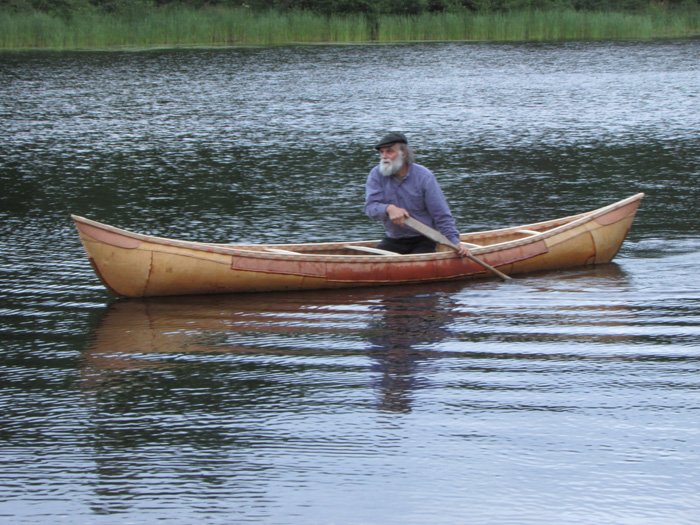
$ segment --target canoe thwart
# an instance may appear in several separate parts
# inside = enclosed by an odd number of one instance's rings
[[[392,256],[396,256],[400,254],[393,252],[376,248],[369,247],[356,245],[347,245],[343,247],[350,249],[374,254]]]
[[[293,251],[283,249],[271,248],[266,247],[264,250],[271,253],[281,254],[292,255],[302,255],[301,253]]]

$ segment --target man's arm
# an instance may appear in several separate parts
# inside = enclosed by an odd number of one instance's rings
[[[449,207],[436,179],[432,177],[425,187],[425,200],[426,206],[435,224],[436,229],[439,231],[455,244],[460,245],[459,233],[456,227],[455,221],[450,211]]]
[[[383,188],[375,173],[374,174],[375,168],[369,174],[366,184],[366,192],[365,213],[372,219],[379,222],[383,221],[387,214],[388,203],[384,202],[385,197]]]
[[[384,221],[387,217],[396,225],[403,226],[405,218],[409,216],[407,210],[391,203],[387,203],[381,177],[372,171],[369,175],[366,186],[366,196],[365,211],[368,216],[373,219],[380,222]]]

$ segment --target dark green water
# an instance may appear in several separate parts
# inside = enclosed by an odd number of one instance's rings
[[[456,44],[301,47],[92,53],[6,53],[0,55],[0,331],[0,439],[0,521],[11,523],[242,523],[697,523],[700,519],[697,409],[700,404],[700,197],[700,40],[540,45]],[[377,159],[371,144],[388,129],[406,131],[420,161],[436,172],[461,230],[489,229],[578,213],[645,191],[635,225],[614,264],[525,277],[511,284],[489,281],[349,291],[117,301],[103,289],[90,269],[68,215],[74,213],[143,233],[214,242],[299,242],[380,237],[381,233],[363,214],[364,180]]]

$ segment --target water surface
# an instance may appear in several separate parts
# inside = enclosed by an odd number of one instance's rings
[[[222,523],[698,523],[700,514],[697,496],[700,316],[698,187],[700,168],[699,40],[545,44],[430,44],[371,46],[326,46],[130,52],[7,53],[0,55],[0,199],[1,429],[0,520],[12,523],[147,523],[152,521]],[[583,212],[643,191],[646,195],[631,233],[614,264],[525,276],[510,284],[495,280],[358,290],[116,301],[101,287],[84,256],[68,214],[73,213],[144,233],[215,242],[309,242],[380,237],[381,233],[362,213],[365,176],[377,160],[371,144],[388,129],[406,132],[420,161],[436,173],[462,231],[495,228]]]

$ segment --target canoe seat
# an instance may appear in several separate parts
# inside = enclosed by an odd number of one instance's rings
[[[265,252],[266,251],[273,253],[291,255],[302,255],[301,253],[288,250],[272,248],[265,248]]]
[[[343,246],[349,249],[375,254],[391,256],[395,256],[399,255],[398,253],[370,247],[350,245]]]

